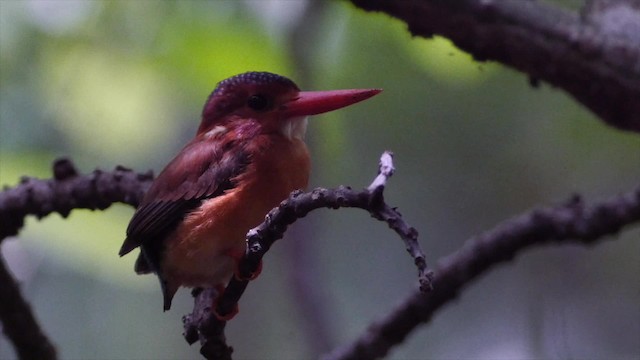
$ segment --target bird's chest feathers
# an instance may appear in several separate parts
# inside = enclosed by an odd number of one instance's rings
[[[245,171],[235,179],[236,186],[221,195],[204,201],[199,208],[188,215],[175,231],[174,236],[166,245],[172,249],[164,254],[170,255],[166,258],[165,265],[174,265],[189,273],[195,282],[214,276],[212,272],[223,270],[215,269],[217,264],[231,254],[244,252],[245,236],[248,230],[262,222],[267,212],[277,205],[296,189],[303,189],[307,186],[310,169],[310,162],[306,146],[302,140],[297,138],[287,139],[278,134],[258,139],[251,155],[252,160]]]
[[[239,237],[242,244],[247,231],[262,222],[267,212],[277,205],[296,189],[303,189],[307,186],[310,170],[310,161],[306,146],[302,140],[296,139],[289,140],[274,136],[266,137],[257,140],[251,155],[252,159],[245,172],[238,176],[235,180],[236,186],[220,196],[204,201],[200,208],[186,217],[184,222],[191,228],[199,228],[208,237],[224,237],[231,241],[236,242]]]
[[[300,138],[286,139],[279,135],[272,135],[263,137],[254,142],[255,147],[251,152],[251,162],[246,171],[235,179],[237,187],[231,190],[228,195],[237,199],[237,212],[248,222],[247,226],[252,227],[257,225],[264,220],[266,213],[285,199],[293,190],[306,188],[310,171],[310,161],[306,146]]]

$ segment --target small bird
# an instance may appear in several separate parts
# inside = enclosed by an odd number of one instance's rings
[[[267,213],[293,191],[307,187],[310,171],[310,159],[304,139],[308,116],[335,110],[364,100],[379,93],[381,89],[363,89],[303,92],[289,78],[266,72],[247,72],[221,81],[207,99],[196,135],[161,172],[151,185],[133,216],[126,231],[126,238],[119,252],[122,257],[139,246],[141,250],[135,265],[137,274],[157,273],[164,298],[164,311],[170,309],[172,300],[179,287],[215,287],[222,290],[236,271],[238,260],[244,255],[248,230],[260,224]]]

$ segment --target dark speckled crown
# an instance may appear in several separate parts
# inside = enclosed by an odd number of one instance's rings
[[[208,98],[207,103],[210,98],[231,88],[237,85],[246,84],[253,84],[260,85],[274,83],[279,83],[283,85],[299,89],[293,81],[283,76],[267,72],[247,72],[226,79],[218,83],[215,89]]]

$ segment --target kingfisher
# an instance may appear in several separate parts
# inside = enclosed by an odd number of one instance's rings
[[[221,291],[237,270],[237,263],[245,252],[247,232],[262,222],[268,212],[286,198],[292,191],[306,188],[310,173],[310,156],[304,140],[308,117],[345,107],[369,98],[379,93],[382,89],[358,89],[323,91],[301,91],[295,83],[286,77],[267,72],[246,72],[219,82],[206,101],[195,137],[175,156],[153,181],[130,221],[119,255],[124,256],[139,246],[140,253],[133,269],[139,274],[155,273],[160,281],[165,311],[170,309],[173,297],[180,287],[215,287]]]

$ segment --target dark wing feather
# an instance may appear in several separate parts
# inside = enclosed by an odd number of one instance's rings
[[[161,238],[166,234],[170,232],[184,216],[199,204],[200,200],[194,199],[189,200],[163,201],[157,201],[141,206],[132,219],[127,229],[127,237],[120,251],[120,256],[124,255],[146,242],[146,239],[154,239]]]
[[[143,199],[127,228],[127,237],[120,251],[120,257],[138,247],[144,245],[144,252],[153,270],[157,270],[159,255],[162,250],[164,239],[190,211],[192,211],[205,199],[217,196],[234,186],[234,178],[243,173],[249,162],[249,156],[240,145],[235,151],[220,151],[222,145],[230,146],[234,144],[219,144],[215,146],[204,141],[194,141],[186,146],[167,166],[153,183]]]

